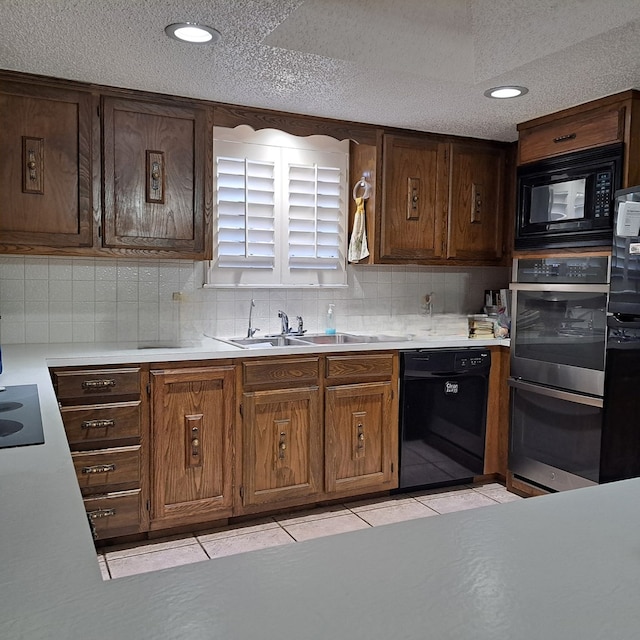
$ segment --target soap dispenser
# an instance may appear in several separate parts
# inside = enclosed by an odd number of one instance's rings
[[[326,317],[325,334],[332,335],[336,333],[335,320],[335,305],[330,303],[327,310]]]

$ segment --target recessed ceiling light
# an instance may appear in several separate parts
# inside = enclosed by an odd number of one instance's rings
[[[165,27],[165,33],[170,37],[178,40],[195,44],[205,44],[217,42],[221,36],[220,32],[213,28],[205,25],[199,25],[195,23],[175,23]]]
[[[518,97],[528,93],[528,88],[521,86],[499,86],[486,90],[483,94],[487,97],[501,99]]]

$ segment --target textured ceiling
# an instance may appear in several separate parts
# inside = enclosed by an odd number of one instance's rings
[[[640,0],[429,0],[61,0],[0,0],[0,68],[219,101],[377,124],[505,140],[516,140],[516,124],[534,117],[640,85]],[[192,46],[166,38],[163,27],[177,21],[201,22],[219,29],[223,38],[214,46]],[[526,85],[531,92],[511,102],[486,99],[482,91],[498,84]]]

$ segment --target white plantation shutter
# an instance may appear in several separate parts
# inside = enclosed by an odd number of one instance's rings
[[[254,131],[244,125],[235,129],[214,128],[216,215],[214,227],[214,257],[208,270],[206,286],[346,286],[345,254],[346,246],[348,142],[340,142],[324,136],[301,138],[270,130]]]
[[[218,266],[224,267],[273,269],[275,264],[275,168],[273,162],[258,162],[245,158],[216,157],[217,177],[217,205],[218,209],[217,228],[218,237],[217,248]]]
[[[340,218],[341,216],[340,169],[333,167],[321,167],[315,164],[310,166],[289,165],[289,232],[288,263],[290,269],[338,269],[343,256],[341,250]]]

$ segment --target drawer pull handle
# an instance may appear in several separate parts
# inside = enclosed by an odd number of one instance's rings
[[[116,383],[114,379],[104,379],[100,380],[86,380],[82,382],[82,388],[88,390],[104,389],[106,388],[115,387]]]
[[[563,142],[569,140],[575,139],[576,137],[576,133],[570,133],[572,134],[568,134],[554,138],[553,141],[555,143]]]
[[[103,419],[101,420],[89,420],[81,422],[81,429],[104,428],[111,427],[115,426],[115,420],[111,419]]]
[[[116,515],[116,510],[113,508],[109,508],[105,509],[100,509],[88,512],[87,513],[88,517],[92,520],[100,519],[102,518],[114,516]]]
[[[105,464],[103,465],[88,466],[82,468],[82,474],[88,474],[107,473],[116,470],[116,464]]]

